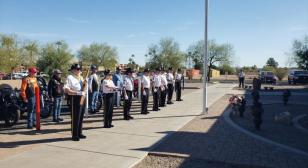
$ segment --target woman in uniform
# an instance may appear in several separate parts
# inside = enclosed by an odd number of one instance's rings
[[[102,83],[102,87],[104,95],[104,128],[109,128],[113,127],[112,122],[113,113],[114,99],[114,92],[115,92],[117,88],[114,84],[112,80],[112,73],[111,75],[110,71],[106,71],[105,74],[105,78]]]

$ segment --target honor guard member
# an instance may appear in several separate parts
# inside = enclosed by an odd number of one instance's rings
[[[134,80],[132,74],[133,73],[131,68],[127,68],[126,72],[126,76],[124,77],[124,81],[123,85],[124,89],[124,100],[125,98],[124,105],[124,120],[129,120],[134,118],[130,115],[130,111],[132,103],[132,96],[134,87],[133,82]]]
[[[175,76],[175,85],[176,97],[176,101],[182,101],[181,96],[181,88],[182,90],[181,84],[183,77],[182,72],[181,74],[181,69],[179,68]]]
[[[70,95],[70,99],[71,109],[70,108],[71,114],[71,118],[72,136],[72,140],[75,141],[79,141],[80,138],[85,138],[87,137],[82,134],[82,124],[85,110],[85,106],[80,104],[81,98],[86,95],[86,91],[82,91],[83,81],[83,79],[81,75],[81,66],[78,64],[73,64],[70,69],[71,73],[72,74],[67,77],[64,87],[64,91],[69,95]]]
[[[91,75],[89,77],[88,87],[89,93],[89,99],[90,113],[95,113],[97,110],[97,103],[99,91],[99,83],[97,73],[97,67],[95,65],[91,65]]]
[[[48,84],[48,94],[51,99],[53,103],[53,122],[59,122],[64,120],[61,118],[60,117],[61,111],[62,97],[64,94],[64,89],[63,91],[64,83],[61,78],[61,76],[62,72],[58,69],[55,69],[53,75]]]
[[[36,76],[37,70],[36,68],[29,68],[28,71],[29,75],[26,77],[22,79],[21,89],[21,93],[20,94],[23,100],[23,101],[27,103],[27,127],[28,129],[32,129],[35,124],[36,120],[35,111],[35,106],[36,102],[35,95],[35,89],[38,88],[39,88]]]
[[[147,109],[148,105],[150,89],[151,87],[151,83],[149,74],[149,70],[147,67],[144,71],[144,73],[142,77],[141,84],[142,82],[142,103],[141,114],[147,114],[149,113]]]
[[[167,86],[168,84],[166,76],[167,75],[164,70],[165,69],[162,69],[160,74],[161,80],[161,85],[160,89],[161,89],[160,103],[159,107],[163,107],[167,106],[165,105],[167,93],[167,88],[168,90]]]
[[[112,76],[112,79],[114,83],[114,85],[120,88],[124,87],[123,86],[123,75],[121,73],[122,70],[121,67],[117,67],[116,69],[116,73]],[[118,98],[116,97],[120,97],[118,95],[119,93],[121,96],[121,92],[116,92],[114,96],[115,96],[114,99],[115,99],[114,103],[116,106],[117,101],[121,101],[116,99]]]
[[[245,74],[241,68],[239,75],[239,88],[242,88],[240,87],[244,88],[245,78]]]
[[[168,95],[167,104],[173,104],[172,100],[174,87],[174,78],[172,68],[171,66],[168,70],[167,78],[168,84]]]
[[[158,108],[159,104],[158,105],[159,101],[160,90],[161,84],[161,79],[159,74],[160,72],[160,68],[157,68],[153,76],[153,91],[152,89],[153,95],[153,111],[159,111],[160,109]]]
[[[105,74],[105,78],[103,81],[102,85],[104,96],[104,128],[109,128],[113,127],[112,122],[113,113],[114,97],[114,92],[115,92],[117,88],[114,84],[112,80],[112,73],[111,75],[110,71],[106,71]]]

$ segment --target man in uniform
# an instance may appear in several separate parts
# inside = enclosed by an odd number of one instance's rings
[[[160,70],[160,68],[157,68],[153,76],[153,91],[152,89],[153,95],[153,111],[158,111],[160,110],[158,106],[159,106],[159,99],[160,91],[161,83],[161,79],[159,74]]]
[[[146,68],[144,71],[144,73],[142,77],[141,84],[142,82],[142,103],[141,114],[147,114],[149,113],[147,109],[148,105],[149,97],[149,91],[151,86],[150,83],[151,83],[149,75],[149,69]]]
[[[160,86],[161,91],[161,95],[160,100],[159,107],[165,107],[166,105],[165,106],[167,91],[167,86],[168,84],[166,76],[167,75],[164,70],[165,69],[162,69],[160,74],[161,80],[161,88]]]
[[[102,83],[102,87],[104,95],[104,128],[109,128],[113,127],[112,123],[113,111],[114,97],[113,99],[114,93],[114,92],[117,88],[114,84],[112,80],[112,76],[110,73],[110,71],[106,71],[105,74],[105,78]]]
[[[36,77],[37,69],[35,68],[29,68],[28,71],[29,75],[26,77],[22,79],[21,90],[21,96],[23,100],[23,101],[27,103],[27,108],[28,112],[27,117],[27,127],[28,129],[32,129],[35,124],[36,119],[35,112],[35,107],[36,101],[41,101],[35,99],[35,92],[36,88],[39,88]]]
[[[171,66],[168,70],[167,78],[168,84],[168,97],[167,104],[173,104],[172,100],[174,87],[174,78],[172,68]]]
[[[132,103],[132,97],[134,86],[133,80],[134,82],[133,75],[132,77],[133,72],[131,68],[127,68],[126,72],[126,76],[124,78],[124,100],[125,98],[124,105],[124,120],[129,120],[134,118],[130,115],[130,111]]]
[[[67,77],[64,87],[64,91],[69,95],[70,95],[70,99],[71,109],[70,108],[71,113],[71,117],[72,121],[71,120],[72,134],[72,140],[74,141],[78,141],[81,137],[81,139],[86,138],[86,136],[82,134],[82,125],[85,109],[84,103],[81,102],[82,98],[86,97],[86,92],[82,90],[83,82],[87,82],[85,81],[84,81],[81,75],[81,66],[78,64],[73,64],[70,69],[71,73],[72,74]]]
[[[91,75],[89,77],[89,83],[88,87],[89,91],[89,96],[90,102],[89,100],[90,111],[91,113],[95,113],[97,109],[96,105],[97,103],[99,91],[99,83],[97,73],[97,69],[95,65],[91,65]]]
[[[176,97],[176,101],[182,101],[181,96],[181,88],[182,90],[181,83],[183,78],[182,76],[181,69],[179,68],[175,76],[175,85]]]

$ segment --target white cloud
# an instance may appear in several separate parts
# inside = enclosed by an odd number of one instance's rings
[[[127,38],[131,39],[132,38],[136,37],[136,34],[132,33],[128,35]]]
[[[68,17],[70,18],[65,18],[65,20],[66,20],[73,23],[89,23],[89,21],[88,20],[84,20]]]
[[[157,32],[150,31],[148,32],[136,33],[132,33],[128,35],[127,34],[127,38],[131,39],[132,38],[140,37],[151,36],[156,36],[160,34]]]

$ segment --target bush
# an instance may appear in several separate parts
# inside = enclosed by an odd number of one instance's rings
[[[276,68],[274,71],[274,72],[280,82],[287,74],[288,70],[287,68]]]
[[[235,68],[234,68],[229,65],[223,65],[220,67],[219,68],[221,74],[226,74],[226,72],[230,75],[232,75],[236,73],[236,72]]]

